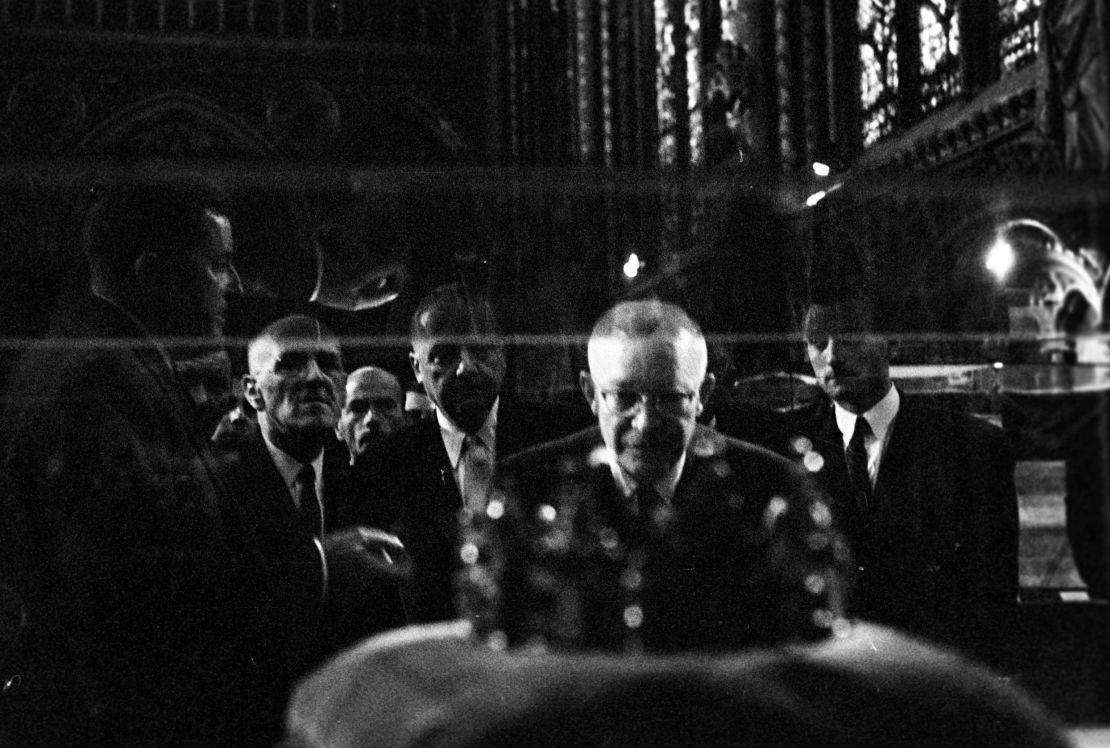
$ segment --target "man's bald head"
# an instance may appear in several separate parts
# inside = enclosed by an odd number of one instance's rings
[[[353,464],[357,456],[373,449],[381,444],[384,439],[398,430],[404,424],[404,391],[397,377],[385,370],[374,366],[366,366],[356,370],[347,377],[345,403],[336,429],[337,437],[347,444]]]
[[[330,329],[314,318],[304,315],[292,315],[273,322],[253,337],[248,345],[248,369],[252,375],[262,371],[272,365],[275,358],[285,349],[296,350],[327,348],[339,351],[339,339]]]

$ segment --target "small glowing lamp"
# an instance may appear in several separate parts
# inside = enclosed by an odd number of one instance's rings
[[[827,196],[827,191],[821,190],[810,195],[806,200],[806,205],[809,207],[814,207]]]
[[[635,278],[638,274],[642,264],[638,256],[635,252],[631,252],[622,268],[625,276],[630,279]]]
[[[986,269],[992,273],[999,281],[1003,281],[1012,269],[1016,261],[1016,257],[1013,246],[1004,237],[999,237],[987,252],[985,263]]]
[[[814,174],[819,177],[825,177],[829,176],[831,172],[831,168],[828,164],[821,162],[814,162],[812,165],[812,169]]]

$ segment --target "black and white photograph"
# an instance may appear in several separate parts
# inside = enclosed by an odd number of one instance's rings
[[[449,748],[910,746],[1110,747],[1110,7],[1105,0],[0,0],[0,748]]]

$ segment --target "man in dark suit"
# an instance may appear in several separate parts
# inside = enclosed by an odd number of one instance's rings
[[[390,572],[376,551],[384,542],[358,527],[323,544],[291,543],[279,556],[258,554],[245,513],[221,482],[197,406],[175,368],[175,355],[195,356],[198,343],[218,348],[228,291],[237,288],[230,220],[222,202],[201,188],[158,183],[122,186],[100,194],[82,226],[91,279],[89,293],[63,299],[46,339],[33,345],[18,365],[5,395],[2,515],[0,519],[0,573],[23,602],[26,617],[13,688],[6,688],[0,703],[0,743],[15,745],[270,745],[279,727],[276,713],[264,695],[271,668],[265,659],[282,629],[304,612],[342,599],[371,575]]]
[[[435,415],[393,435],[379,451],[364,461],[369,502],[362,520],[395,529],[411,556],[414,571],[410,615],[419,622],[454,618],[456,611],[451,581],[457,565],[457,515],[464,505],[480,510],[485,506],[496,460],[537,442],[574,430],[562,410],[528,407],[500,395],[506,368],[506,358],[492,304],[483,295],[458,284],[437,287],[420,301],[412,317],[410,358],[415,376],[436,408]]]
[[[499,492],[485,512],[472,512],[461,556],[470,563],[460,580],[467,611],[483,636],[520,644],[543,642],[558,646],[660,651],[718,649],[826,636],[840,625],[841,567],[848,560],[821,492],[800,468],[762,448],[724,436],[696,422],[715,383],[707,368],[707,344],[697,324],[676,306],[654,300],[619,303],[596,322],[588,346],[589,371],[581,373],[580,384],[599,425],[512,456],[499,466]]]
[[[1014,456],[1004,431],[976,417],[940,409],[917,397],[905,397],[889,380],[889,344],[875,333],[875,310],[870,300],[858,294],[815,301],[806,312],[803,334],[807,354],[818,383],[831,400],[804,429],[815,453],[806,460],[830,494],[843,521],[858,568],[852,614],[960,647],[985,659],[997,660],[998,632],[1011,624],[1017,593],[1018,510],[1014,482]]]
[[[247,349],[248,373],[242,377],[243,396],[257,415],[258,428],[249,433],[224,462],[226,483],[243,504],[257,541],[267,555],[279,556],[288,545],[307,542],[322,543],[328,535],[348,526],[356,489],[345,448],[333,438],[343,399],[345,373],[338,337],[316,319],[296,314],[271,323],[251,340]],[[288,672],[298,675],[327,655],[358,638],[405,622],[397,587],[385,580],[379,587],[364,591],[365,604],[320,609],[310,641],[287,641],[278,649],[289,656]],[[399,546],[386,552],[390,561],[400,562]],[[305,636],[290,627],[294,637]]]
[[[306,316],[296,315],[276,320],[252,339],[247,348],[248,372],[242,378],[244,397],[257,414],[258,428],[244,439],[239,452],[242,461],[232,477],[242,479],[243,497],[259,527],[265,527],[267,536],[278,537],[291,533],[322,539],[324,532],[338,528],[351,489],[340,446],[331,438],[340,412],[345,375],[338,338],[318,321]]]

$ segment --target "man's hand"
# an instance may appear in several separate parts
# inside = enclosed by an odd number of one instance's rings
[[[372,590],[385,584],[390,587],[408,578],[411,572],[411,561],[401,542],[396,536],[376,528],[354,526],[327,534],[322,542],[328,566],[329,586],[329,596],[333,599],[343,599],[350,595],[360,596],[371,594]]]

